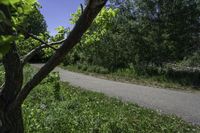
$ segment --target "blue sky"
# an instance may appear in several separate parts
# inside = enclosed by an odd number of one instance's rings
[[[48,26],[48,31],[52,34],[50,35],[55,35],[56,33],[55,28],[59,26],[70,27],[72,27],[72,25],[70,25],[69,20],[71,17],[70,15],[76,11],[82,2],[83,5],[84,1],[85,0],[38,0],[39,2],[42,6],[41,12],[44,16]]]

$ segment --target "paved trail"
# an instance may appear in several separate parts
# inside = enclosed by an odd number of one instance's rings
[[[62,81],[69,82],[71,85],[80,87],[89,90],[103,93],[109,96],[116,97],[129,102],[137,103],[138,105],[157,110],[161,111],[164,113],[170,114],[174,114],[191,123],[200,125],[200,93],[194,93],[177,91],[150,87],[125,83],[118,82],[107,80],[97,78],[78,73],[68,71],[60,68],[57,68],[54,70],[59,71],[60,75]],[[37,64],[36,67],[41,67],[41,65]]]

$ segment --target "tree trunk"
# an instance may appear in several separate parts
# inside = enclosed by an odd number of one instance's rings
[[[23,120],[22,114],[21,107],[19,108],[8,112],[7,110],[0,110],[0,133],[24,133]]]
[[[21,105],[12,109],[10,108],[10,104],[14,101],[18,93],[21,89],[23,80],[23,71],[22,67],[16,46],[14,42],[10,43],[12,44],[7,44],[11,46],[10,50],[3,58],[3,63],[5,70],[5,82],[0,91],[0,133],[22,133],[24,132],[23,123],[23,119],[21,109]],[[0,30],[1,35],[13,35],[15,34],[11,26],[12,25],[3,24],[3,30]],[[10,11],[8,6],[4,5],[0,5],[1,10],[5,15],[8,22],[11,21],[11,16]]]
[[[23,119],[21,109],[21,105],[17,106],[14,109],[11,105],[12,102],[15,101],[17,95],[21,89],[23,81],[23,71],[21,62],[18,54],[17,51],[15,43],[12,43],[9,51],[3,58],[3,63],[5,71],[5,82],[3,87],[1,91],[0,89],[0,133],[22,133],[24,132],[23,123]]]

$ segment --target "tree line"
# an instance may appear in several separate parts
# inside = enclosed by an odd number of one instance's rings
[[[200,45],[200,1],[196,0],[173,0],[171,1],[161,0],[110,0],[109,4],[104,9],[96,19],[96,20],[82,38],[79,45],[74,48],[66,58],[65,64],[70,64],[85,63],[91,65],[98,65],[113,70],[120,68],[126,68],[132,65],[138,68],[144,68],[150,66],[157,66],[161,67],[168,63],[179,62],[189,57],[193,56],[194,52],[198,56]],[[80,10],[73,15],[72,21],[76,19],[80,14]]]
[[[74,64],[82,64],[102,66],[112,71],[123,68],[128,68],[133,65],[139,72],[140,70],[150,66],[162,67],[169,63],[183,62],[193,66],[200,66],[199,56],[200,54],[200,11],[200,1],[196,0],[175,0],[171,1],[159,0],[110,0],[106,7],[102,10],[86,33],[82,38],[78,45],[65,57],[64,63],[65,65]],[[35,11],[34,15],[37,15],[36,20],[30,21],[30,25],[40,25],[40,28],[32,28],[41,34],[37,34],[41,39],[46,40],[56,41],[64,39],[70,31],[70,29],[61,26],[56,29],[59,32],[54,37],[50,36],[45,27],[45,20],[39,12]],[[54,50],[50,48],[46,48],[35,55],[31,60],[35,62],[42,61],[44,62],[52,56],[54,52]],[[36,46],[37,46],[41,43],[29,37],[28,39],[20,41],[20,47],[22,54]],[[75,23],[81,14],[82,10],[80,7],[72,16],[71,20],[71,24],[75,24]],[[87,4],[88,0],[85,0],[85,4]],[[28,19],[32,20],[34,19],[30,18]]]

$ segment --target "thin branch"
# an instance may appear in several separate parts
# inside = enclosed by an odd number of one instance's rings
[[[40,44],[44,44],[48,46],[46,47],[49,47],[54,50],[56,51],[57,49],[50,45],[46,42],[43,40],[39,38],[35,35],[31,33],[27,33],[30,37],[40,42],[42,43]]]
[[[37,47],[32,50],[27,54],[23,57],[22,62],[23,66],[38,52],[39,51],[50,46],[58,45],[63,43],[65,40],[66,39],[55,42],[49,43],[48,45],[44,44],[41,45]]]
[[[56,51],[57,49],[53,47],[43,40],[39,38],[35,35],[26,31],[23,27],[24,26],[18,26],[19,31],[23,31],[21,32],[23,33],[34,39],[38,41],[42,44],[44,44],[51,48],[52,49]]]
[[[51,45],[50,46],[61,44],[65,42],[64,41],[67,39],[64,39],[56,42],[52,42],[47,45]]]
[[[84,10],[82,3],[81,5],[80,3],[81,10],[81,14],[83,14]]]
[[[27,54],[23,57],[22,62],[23,67],[35,54],[36,56],[36,53],[44,48],[46,48],[47,45],[43,44],[39,46],[32,50]]]
[[[4,88],[5,82],[0,86],[0,93],[3,88]]]
[[[15,100],[14,101],[11,106],[10,109],[14,109],[17,107],[21,106],[21,105],[24,101],[28,95],[32,90],[32,89],[40,83],[56,66],[60,64],[65,56],[81,39],[81,38],[83,35],[91,25],[93,21],[106,3],[108,1],[106,0],[90,0],[82,15],[81,15],[72,31],[70,33],[66,40],[65,40],[63,44],[49,60],[33,77],[22,89]]]

